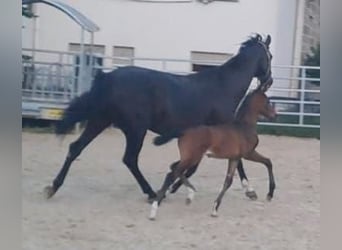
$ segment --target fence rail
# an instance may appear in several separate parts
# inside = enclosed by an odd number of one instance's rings
[[[73,52],[61,51],[22,49],[22,52],[27,56],[23,59],[22,70],[22,116],[43,119],[59,119],[63,110],[73,98],[90,88],[93,74],[96,69],[111,70],[125,65],[118,63],[124,61],[131,65],[146,67],[178,74],[186,74],[193,73],[193,64],[210,65],[219,65],[223,63],[222,61],[193,61],[185,59],[153,58],[136,57],[132,58],[118,57],[109,57],[101,55],[82,55]],[[272,86],[269,90],[269,95],[272,103],[276,105],[279,119],[275,122],[259,122],[260,125],[273,126],[295,127],[320,128],[320,90],[319,85],[320,79],[308,75],[308,71],[320,71],[320,67],[306,66],[280,65],[275,65],[272,69],[274,78],[274,82]],[[251,86],[251,89],[256,86],[254,81]],[[80,60],[81,55],[85,58]]]

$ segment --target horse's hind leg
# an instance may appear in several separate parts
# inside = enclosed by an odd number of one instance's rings
[[[90,120],[87,124],[85,129],[77,140],[70,144],[68,154],[65,160],[62,168],[53,182],[53,186],[48,186],[43,190],[47,198],[51,198],[57,191],[62,185],[72,163],[80,154],[85,147],[99,134],[107,127],[111,124],[109,122],[102,120]]]
[[[218,209],[221,203],[223,197],[228,188],[230,187],[233,181],[234,174],[236,167],[237,169],[238,161],[236,160],[230,160],[229,162],[229,166],[227,172],[227,173],[224,184],[221,191],[218,196],[214,203],[214,206],[212,211],[211,216],[216,217],[217,215]]]
[[[143,175],[140,171],[138,165],[138,157],[142,147],[144,138],[146,134],[146,130],[132,130],[130,131],[124,131],[126,138],[126,146],[125,153],[123,159],[123,161],[129,169],[137,181],[141,188],[143,192],[143,193],[148,194],[148,196],[149,200],[153,199],[157,196]]]
[[[237,168],[241,183],[242,187],[246,190],[245,191],[246,196],[252,200],[256,200],[257,199],[257,195],[253,188],[249,183],[248,179],[244,170],[242,160],[240,159],[238,163],[238,164]]]

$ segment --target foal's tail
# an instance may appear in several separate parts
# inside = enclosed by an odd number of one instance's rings
[[[90,91],[88,91],[77,97],[72,101],[68,107],[64,112],[62,119],[56,123],[55,133],[58,135],[62,135],[66,134],[71,131],[76,123],[79,122],[87,120],[90,109]]]
[[[157,146],[159,146],[167,143],[173,139],[175,138],[179,138],[182,134],[183,133],[171,133],[169,134],[156,136],[153,140],[153,144]]]

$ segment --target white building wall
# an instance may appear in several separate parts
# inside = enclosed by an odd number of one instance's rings
[[[213,2],[209,4],[204,4],[194,1],[187,3],[150,3],[126,0],[62,0],[74,7],[87,16],[102,29],[95,34],[95,44],[106,45],[106,55],[111,56],[113,52],[113,46],[127,46],[134,47],[135,57],[169,58],[190,59],[191,51],[201,51],[225,53],[236,53],[241,43],[245,40],[254,32],[272,35],[271,51],[274,57],[273,64],[291,65],[293,60],[296,6],[296,0],[241,0],[237,2]],[[68,51],[68,43],[80,43],[81,29],[74,21],[58,10],[44,4],[38,4],[37,9],[36,44],[36,48]],[[23,32],[23,47],[31,47],[31,40],[24,36],[28,31]],[[88,33],[86,38],[90,41]]]

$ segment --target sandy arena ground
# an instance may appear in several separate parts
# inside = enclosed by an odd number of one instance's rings
[[[227,162],[222,160],[204,159],[192,181],[198,191],[192,204],[185,206],[186,189],[182,188],[175,194],[168,197],[159,209],[156,221],[147,220],[150,207],[132,175],[121,161],[125,143],[124,138],[118,130],[111,129],[103,133],[85,149],[81,155],[73,164],[63,186],[51,200],[45,200],[42,190],[45,186],[49,185],[59,170],[67,152],[69,143],[75,139],[78,135],[68,135],[62,143],[53,135],[22,132],[23,250],[118,250],[122,249],[147,250],[166,250],[189,249],[218,250],[309,250],[319,249],[320,193],[320,141],[315,139],[301,139],[285,137],[261,136],[258,151],[272,159],[277,186],[274,199],[269,203],[265,199],[268,187],[267,169],[260,164],[244,161],[247,174],[259,197],[257,201],[250,201],[244,194],[237,176],[231,188],[226,193],[217,218],[212,218],[210,214],[213,202],[217,196],[225,177]],[[148,134],[140,158],[140,166],[142,172],[155,190],[159,188],[171,162],[179,158],[175,140],[165,146],[157,147],[151,145],[152,134]]]

